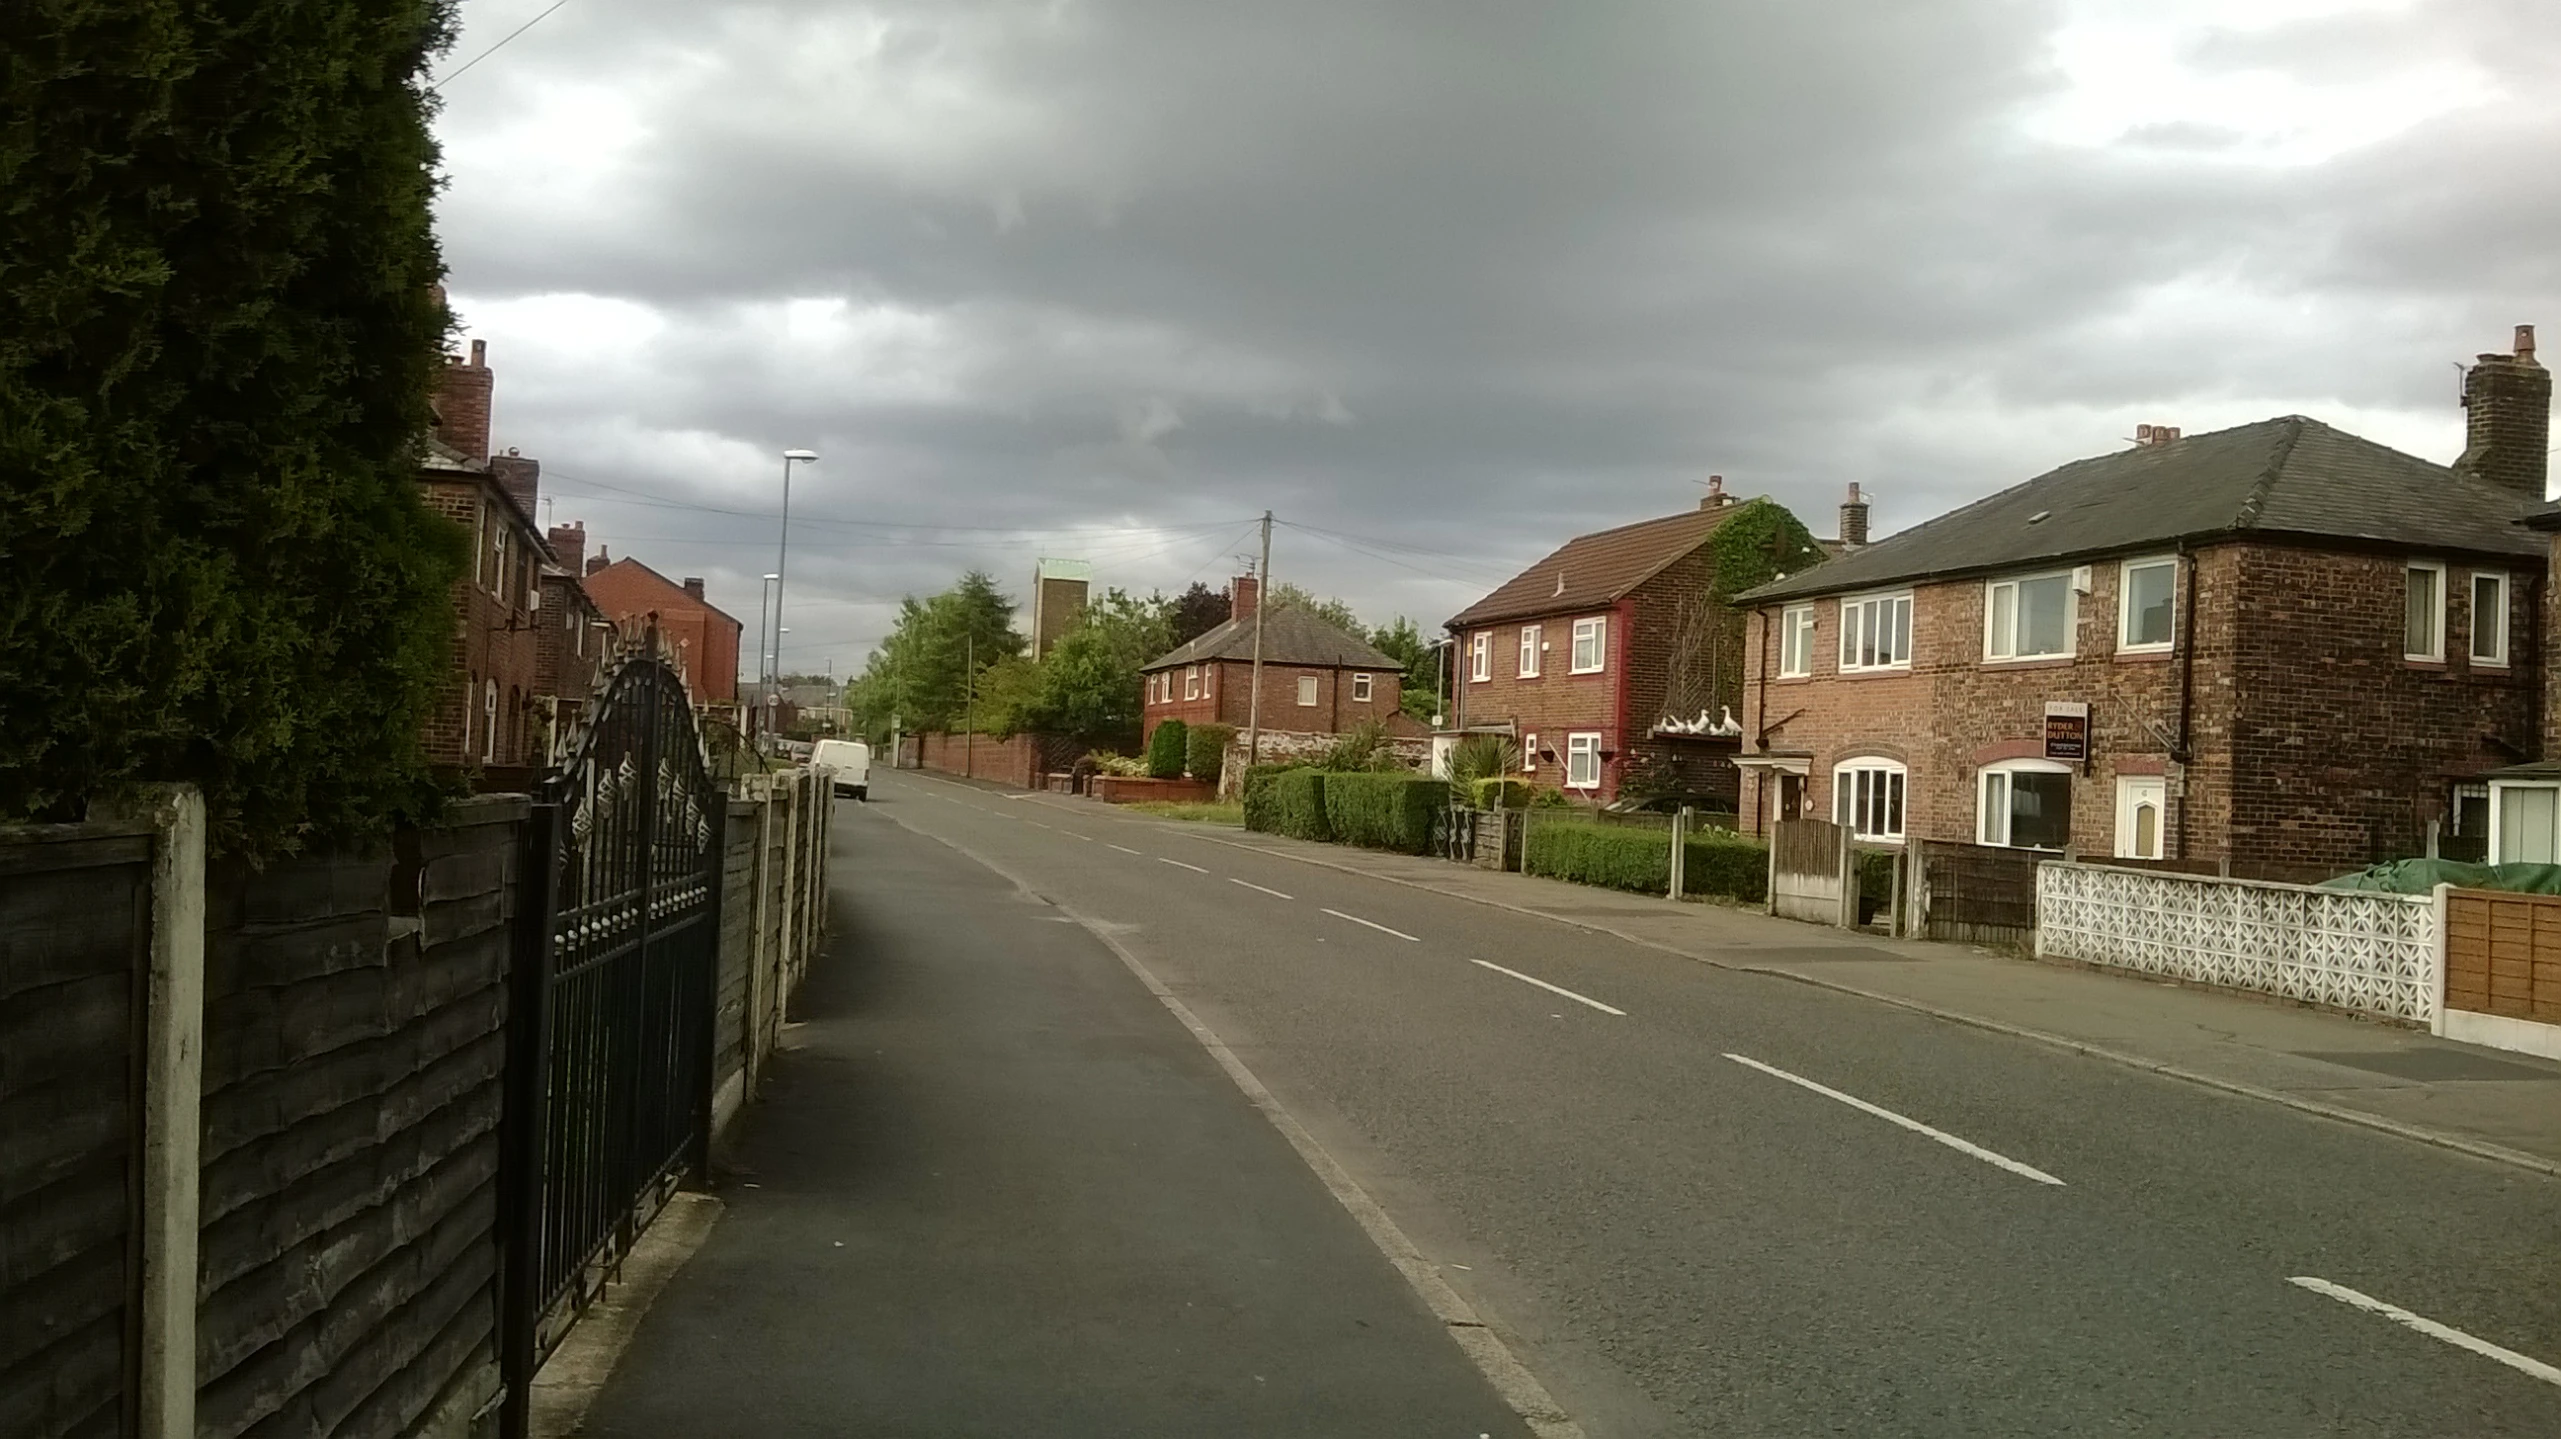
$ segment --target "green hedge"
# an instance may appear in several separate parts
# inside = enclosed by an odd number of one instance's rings
[[[1470,785],[1472,802],[1477,809],[1523,809],[1529,806],[1532,786],[1526,781],[1514,778],[1493,777],[1475,780]]]
[[[1523,872],[1605,887],[1660,894],[1669,888],[1670,843],[1666,832],[1566,822],[1533,822],[1524,845]],[[1727,835],[1693,836],[1686,841],[1685,893],[1757,901],[1764,897],[1768,864],[1766,847],[1758,841]]]
[[[1168,719],[1161,722],[1151,736],[1146,751],[1148,777],[1163,780],[1182,778],[1188,741],[1188,728],[1183,720]]]
[[[1191,776],[1216,788],[1222,774],[1225,752],[1235,733],[1234,727],[1216,723],[1205,723],[1188,727],[1186,765]]]
[[[1328,773],[1322,790],[1328,826],[1339,842],[1418,855],[1430,852],[1435,825],[1448,806],[1449,788],[1447,782],[1407,772]]]
[[[1278,779],[1290,766],[1265,764],[1248,767],[1241,784],[1244,826],[1249,831],[1278,832]]]
[[[1273,777],[1273,835],[1287,835],[1293,840],[1314,840],[1327,843],[1334,841],[1334,829],[1324,813],[1324,793],[1329,787],[1329,778],[1343,778],[1307,768],[1289,768]]]

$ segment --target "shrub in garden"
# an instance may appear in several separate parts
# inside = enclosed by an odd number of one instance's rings
[[[1472,802],[1477,809],[1524,809],[1530,804],[1532,786],[1526,781],[1515,778],[1491,777],[1476,780],[1469,786]]]
[[[1768,872],[1768,849],[1762,842],[1738,835],[1722,833],[1692,836],[1687,840],[1683,892],[1690,895],[1711,895],[1755,903],[1765,898]]]
[[[1455,784],[1472,785],[1479,781],[1519,774],[1520,768],[1520,747],[1507,737],[1494,734],[1478,734],[1465,737],[1452,746],[1449,758],[1449,777]]]
[[[1596,886],[1662,894],[1669,887],[1669,842],[1661,832],[1561,821],[1534,822],[1525,835],[1522,871]]]
[[[1147,772],[1150,777],[1162,780],[1178,779],[1182,776],[1186,757],[1188,727],[1181,719],[1168,719],[1160,723],[1150,738],[1146,754]]]
[[[1292,766],[1267,764],[1248,767],[1241,784],[1244,825],[1246,829],[1259,832],[1279,832],[1278,783],[1280,776],[1288,772]]]
[[[1413,854],[1429,853],[1435,826],[1448,805],[1448,783],[1412,773],[1375,773],[1329,774],[1323,787],[1327,822],[1336,842]]]
[[[1393,746],[1389,732],[1383,723],[1373,720],[1364,720],[1342,735],[1317,762],[1317,768],[1330,772],[1362,772],[1403,770],[1405,765]]]
[[[1274,776],[1274,832],[1290,837],[1328,843],[1333,837],[1328,820],[1325,799],[1328,777],[1324,772],[1312,768],[1295,767]]]
[[[1190,776],[1215,788],[1222,775],[1225,751],[1235,734],[1234,726],[1215,723],[1192,725],[1188,730],[1186,763]]]

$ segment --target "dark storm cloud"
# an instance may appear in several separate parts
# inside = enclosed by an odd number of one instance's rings
[[[1564,534],[1686,506],[1709,471],[1790,502],[1821,532],[1844,481],[1867,483],[1895,525],[2117,441],[2139,419],[2231,422],[2324,404],[2437,421],[2448,360],[2487,346],[2554,296],[2550,32],[2503,6],[2459,3],[2230,32],[2192,23],[2178,59],[2198,76],[2357,86],[2428,64],[2513,91],[2318,159],[2258,156],[2250,117],[2138,116],[2099,140],[2041,135],[2037,116],[2073,88],[2055,38],[2084,8],[1998,0],[1898,5],[1167,4],[572,5],[454,86],[447,126],[455,173],[444,226],[465,321],[501,337],[500,428],[562,475],[769,511],[775,450],[806,442],[828,457],[795,485],[796,514],[1025,530],[795,532],[794,608],[832,594],[849,664],[893,597],[982,562],[1018,585],[1036,554],[1091,551],[1103,581],[1161,585],[1230,569],[1231,529],[1257,511],[1396,546],[1394,563],[1285,530],[1279,573],[1430,622]],[[752,598],[760,521],[597,501],[589,524],[672,545]],[[463,53],[521,16],[482,0]]]

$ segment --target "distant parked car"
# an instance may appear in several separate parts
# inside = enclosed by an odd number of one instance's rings
[[[862,741],[829,739],[817,742],[812,757],[812,764],[832,771],[832,784],[836,794],[849,796],[860,802],[867,802],[868,774],[871,762],[870,747]]]

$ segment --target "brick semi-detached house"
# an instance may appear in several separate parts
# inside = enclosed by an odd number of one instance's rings
[[[1743,699],[1741,638],[1732,609],[1712,599],[1717,565],[1710,541],[1718,528],[1743,510],[1715,478],[1696,510],[1577,536],[1447,622],[1456,647],[1452,730],[1508,734],[1519,746],[1524,770],[1533,783],[1607,803],[1633,782],[1731,812],[1738,787],[1730,715]]]
[[[519,455],[489,455],[491,380],[484,342],[472,342],[469,359],[449,356],[432,402],[433,430],[422,446],[419,481],[429,507],[451,519],[471,537],[472,557],[452,595],[456,626],[452,683],[426,728],[425,745],[430,763],[457,768],[511,768],[544,762],[544,736],[535,718],[534,698],[540,691],[538,639],[542,567],[553,559],[533,520],[540,467]]]
[[[2519,524],[2543,499],[2549,391],[2480,381],[2532,359],[2531,332],[2520,330],[2517,356],[2486,358],[2470,389],[2472,446],[2448,468],[2295,415],[2193,437],[2146,425],[2133,448],[2074,463],[1740,597],[1750,606],[1742,824],[1755,833],[1794,813],[1831,817],[1871,839],[1928,838],[2128,857],[2227,861],[2240,873],[2349,867],[2421,852],[2432,821],[2461,836],[2485,826],[2488,774],[2537,754],[2544,542]]]
[[[737,683],[742,623],[708,602],[703,579],[689,576],[680,583],[631,558],[614,560],[601,553],[589,560],[583,584],[598,608],[628,638],[636,639],[654,625],[674,656],[694,703],[736,723]]]
[[[1224,723],[1245,730],[1251,717],[1252,678],[1256,627],[1262,626],[1263,695],[1259,722],[1266,733],[1343,733],[1368,720],[1421,732],[1400,714],[1402,665],[1367,642],[1300,608],[1283,606],[1264,614],[1258,603],[1259,581],[1249,575],[1231,581],[1231,618],[1142,667],[1144,734],[1150,736],[1168,718],[1191,724]]]

